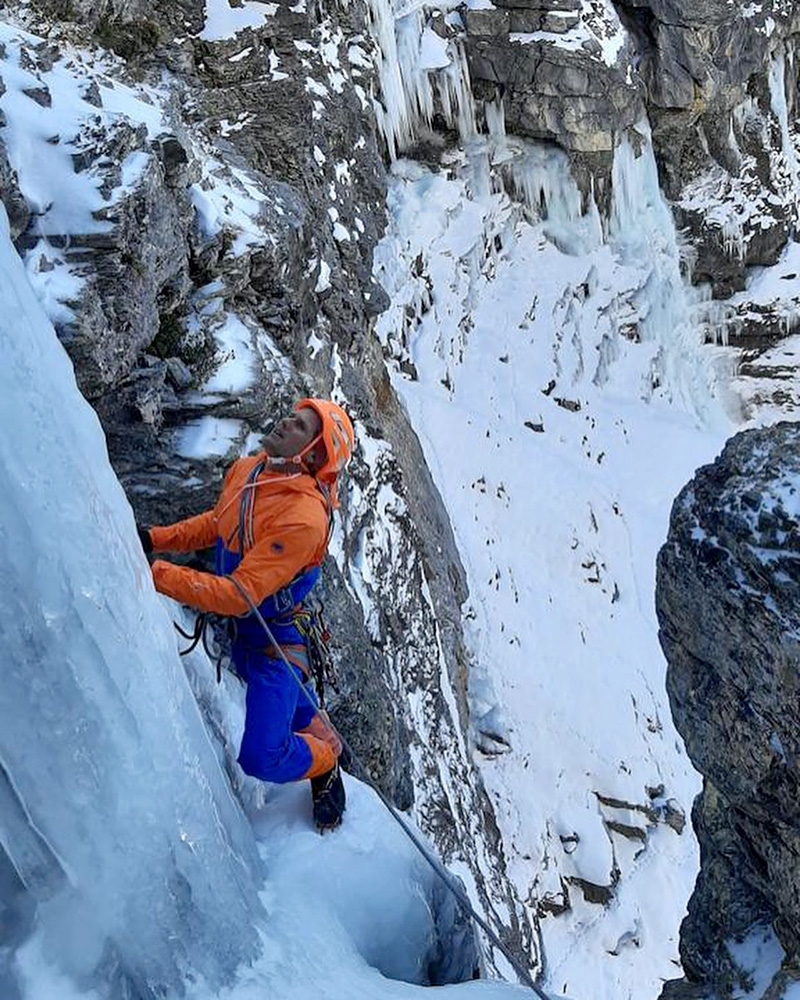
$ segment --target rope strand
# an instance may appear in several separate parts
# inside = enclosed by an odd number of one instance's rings
[[[544,992],[537,986],[529,972],[511,953],[485,919],[476,912],[464,891],[440,860],[428,850],[417,834],[406,822],[400,813],[374,781],[364,765],[341,734],[336,731],[326,714],[321,714],[323,721],[333,730],[361,774],[357,776],[373,790],[412,843],[453,895],[462,910],[473,919],[508,961],[522,984],[534,991],[540,1000],[550,1000]],[[232,576],[228,576],[247,603],[272,645],[279,651],[281,659],[290,675],[310,704],[318,710],[311,696],[292,669],[288,660],[258,608],[241,584]]]

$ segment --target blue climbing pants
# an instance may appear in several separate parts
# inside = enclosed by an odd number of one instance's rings
[[[307,741],[296,734],[311,724],[317,710],[316,696],[310,687],[304,683],[304,675],[300,669],[268,656],[265,652],[241,647],[234,643],[233,656],[234,665],[247,684],[245,728],[238,759],[244,772],[261,780],[277,783],[293,782],[304,777],[312,766],[312,752]],[[289,673],[291,668],[300,684]],[[301,684],[310,698],[302,693]]]

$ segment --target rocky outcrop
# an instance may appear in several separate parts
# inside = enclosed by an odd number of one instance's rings
[[[600,40],[580,22],[580,4],[569,0],[504,0],[494,9],[469,10],[466,14],[466,48],[471,78],[477,96],[485,100],[502,100],[507,132],[522,137],[556,143],[570,153],[579,183],[586,193],[606,184],[619,136],[645,116],[641,84],[623,66],[605,58]],[[617,24],[597,26],[599,35],[620,30]]]
[[[638,89],[626,81],[624,72],[598,61],[586,50],[562,50],[550,41],[513,39],[506,30],[506,37],[470,34],[468,50],[471,73],[474,79],[494,83],[503,90],[507,129],[520,136],[557,142],[571,152],[612,154],[615,147],[615,137],[642,118],[644,110]],[[467,18],[468,30],[474,32],[481,15],[492,15],[498,12],[477,10]]]
[[[372,117],[363,115],[369,82],[367,51],[353,57],[352,45],[364,44],[364,9],[356,4],[338,19],[300,6],[276,5],[264,27],[245,28],[227,38],[204,37],[202,5],[140,3],[83,10],[83,5],[40,0],[35,6],[47,16],[69,17],[69,35],[100,43],[123,55],[136,74],[159,73],[165,64],[173,71],[175,129],[205,133],[227,164],[239,163],[268,194],[262,203],[263,229],[274,236],[238,262],[240,274],[235,294],[298,362],[305,353],[305,334],[320,314],[328,319],[334,340],[343,346],[362,341],[370,317],[380,310],[385,297],[371,277],[371,254],[384,225],[384,175]],[[137,188],[97,220],[112,223],[105,233],[68,234],[71,255],[100,250],[106,272],[95,288],[85,289],[74,320],[60,331],[79,367],[82,390],[93,399],[131,371],[137,355],[154,340],[164,315],[181,320],[180,304],[188,295],[187,271],[193,270],[192,284],[218,265],[234,271],[225,239],[207,240],[193,230],[196,215],[188,200],[187,182],[199,180],[199,160],[213,153],[210,149],[182,150],[178,134],[166,148],[160,143]],[[117,135],[84,129],[74,169],[111,171],[130,152],[148,147],[142,132],[120,123]],[[122,335],[104,339],[99,331],[104,322]],[[143,224],[149,227],[148,239],[140,246],[136,234]],[[103,187],[112,191],[114,177],[103,178]],[[158,190],[158,205],[152,201],[153,179]],[[91,262],[84,273],[96,273],[100,268]],[[145,275],[151,286],[140,287]]]
[[[637,42],[641,57],[639,72],[648,89],[648,99],[652,105],[667,110],[690,109],[697,99],[697,87],[709,98],[728,88],[744,85],[754,73],[762,71],[770,47],[770,31],[765,29],[769,18],[787,21],[793,14],[793,4],[787,0],[772,0],[741,11],[739,17],[733,17],[725,0],[703,0],[691,3],[684,0],[616,0],[615,6]]]
[[[699,470],[674,503],[668,538],[659,555],[656,599],[662,645],[669,663],[667,682],[673,714],[692,760],[706,780],[692,816],[701,847],[701,871],[681,933],[681,951],[687,982],[669,986],[664,997],[727,996],[741,974],[727,946],[760,925],[772,924],[785,953],[788,968],[800,958],[800,768],[800,427],[786,423],[735,436],[714,464]]]
[[[13,241],[26,229],[30,218],[30,212],[23,198],[20,194],[16,175],[8,160],[5,149],[0,146],[0,199],[4,206],[8,217],[11,236]],[[6,123],[4,114],[0,110],[0,129],[4,127]],[[5,92],[5,85],[0,78],[0,98]]]
[[[66,21],[78,24],[89,30],[100,45],[130,60],[148,59],[162,41],[167,45],[179,37],[200,33],[204,22],[204,7],[193,0],[175,0],[167,5],[159,5],[150,0],[105,0],[101,4],[90,0],[35,0],[35,8],[42,13],[48,22]]]
[[[251,168],[288,185],[303,205],[304,218],[294,267],[260,266],[251,276],[252,306],[259,321],[274,333],[296,361],[306,354],[305,334],[319,314],[328,320],[332,339],[346,349],[362,343],[370,316],[381,311],[382,291],[372,282],[371,269],[372,251],[385,226],[385,185],[383,165],[379,155],[373,118],[367,117],[357,93],[360,77],[367,86],[369,81],[355,68],[356,79],[350,76],[347,38],[365,31],[356,6],[350,12],[351,24],[339,24],[325,17],[320,23],[280,6],[267,31],[240,32],[235,39],[197,44],[195,60],[202,87],[195,110]],[[270,101],[271,115],[262,113],[265,99]],[[276,67],[264,76],[263,65]]]
[[[95,214],[95,220],[108,226],[105,231],[82,233],[49,233],[47,238],[50,246],[62,246],[75,275],[83,279],[83,287],[73,306],[73,319],[57,324],[57,332],[72,356],[84,395],[91,401],[114,389],[121,378],[130,374],[143,350],[151,344],[160,330],[161,317],[171,313],[189,292],[189,235],[194,221],[188,194],[187,156],[174,136],[165,135],[150,144],[143,129],[134,129],[125,122],[110,133],[100,129],[83,154],[88,164],[103,163],[109,191],[119,185],[120,164],[131,152],[140,151],[148,161],[134,190]],[[24,235],[16,242],[21,250],[36,248],[38,234]]]
[[[786,131],[794,109],[796,87],[790,71],[800,27],[796,5],[784,0],[746,6],[736,18],[725,0],[707,0],[703,3],[614,0],[638,52],[638,72],[645,86],[648,113],[664,192],[676,205],[677,223],[689,231],[696,256],[692,274],[697,282],[710,283],[716,297],[722,298],[743,287],[747,267],[775,263],[797,216],[786,204],[786,172],[792,173],[793,154],[787,147]]]
[[[778,264],[800,221],[800,143],[796,127],[798,55],[800,51],[800,11],[788,0],[740,5],[734,14],[728,0],[610,0],[580,5],[570,0],[501,0],[489,8],[465,11],[466,46],[473,89],[478,99],[501,104],[508,134],[555,143],[566,151],[585,202],[592,197],[605,217],[611,204],[611,165],[616,147],[636,122],[648,120],[662,188],[684,241],[686,274],[726,308],[709,310],[709,340],[747,351],[747,370],[779,342],[796,326],[797,301],[790,288],[770,302],[727,301],[748,286],[754,270]],[[762,386],[743,386],[747,398],[765,397]]]
[[[798,172],[789,134],[796,100],[794,70],[800,20],[795,4],[782,0],[748,6],[735,18],[726,0],[707,0],[699,4],[675,0],[615,0],[614,4],[575,5],[569,0],[503,0],[493,8],[466,12],[467,50],[472,81],[479,96],[502,96],[507,130],[516,135],[555,142],[569,152],[584,190],[592,187],[591,178],[605,184],[613,151],[628,127],[648,117],[664,192],[674,204],[677,225],[689,234],[693,250],[692,278],[709,285],[718,299],[742,288],[748,267],[774,265],[798,219],[792,190]]]

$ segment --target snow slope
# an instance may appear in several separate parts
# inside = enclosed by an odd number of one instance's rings
[[[572,216],[554,165],[541,158],[530,166],[529,186],[547,193],[544,221],[531,220],[486,178],[475,183],[475,163],[456,157],[435,175],[412,163],[398,163],[390,193],[391,229],[379,251],[377,274],[393,299],[377,326],[388,353],[394,357],[393,380],[420,438],[453,523],[471,589],[465,613],[473,660],[470,682],[476,752],[496,808],[512,875],[533,919],[540,917],[548,987],[595,1000],[656,997],[663,980],[678,975],[677,931],[697,870],[696,846],[689,830],[679,835],[667,820],[688,812],[699,784],[671,724],[653,605],[655,554],[665,535],[671,499],[696,467],[713,457],[734,427],[723,406],[724,380],[694,329],[678,271],[678,248],[647,157],[636,162],[624,146],[618,155],[614,220],[606,240],[586,240],[586,219]]]

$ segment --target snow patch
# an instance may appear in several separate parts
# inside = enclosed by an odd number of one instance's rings
[[[210,456],[224,456],[229,453],[240,436],[243,425],[239,420],[206,416],[185,424],[175,435],[174,444],[175,451],[183,457],[201,459]]]
[[[242,0],[241,4],[234,7],[230,6],[227,0],[205,0],[205,21],[204,26],[198,37],[207,41],[217,41],[231,38],[246,28],[260,28],[277,13],[280,6],[276,3],[266,3],[255,0]]]

